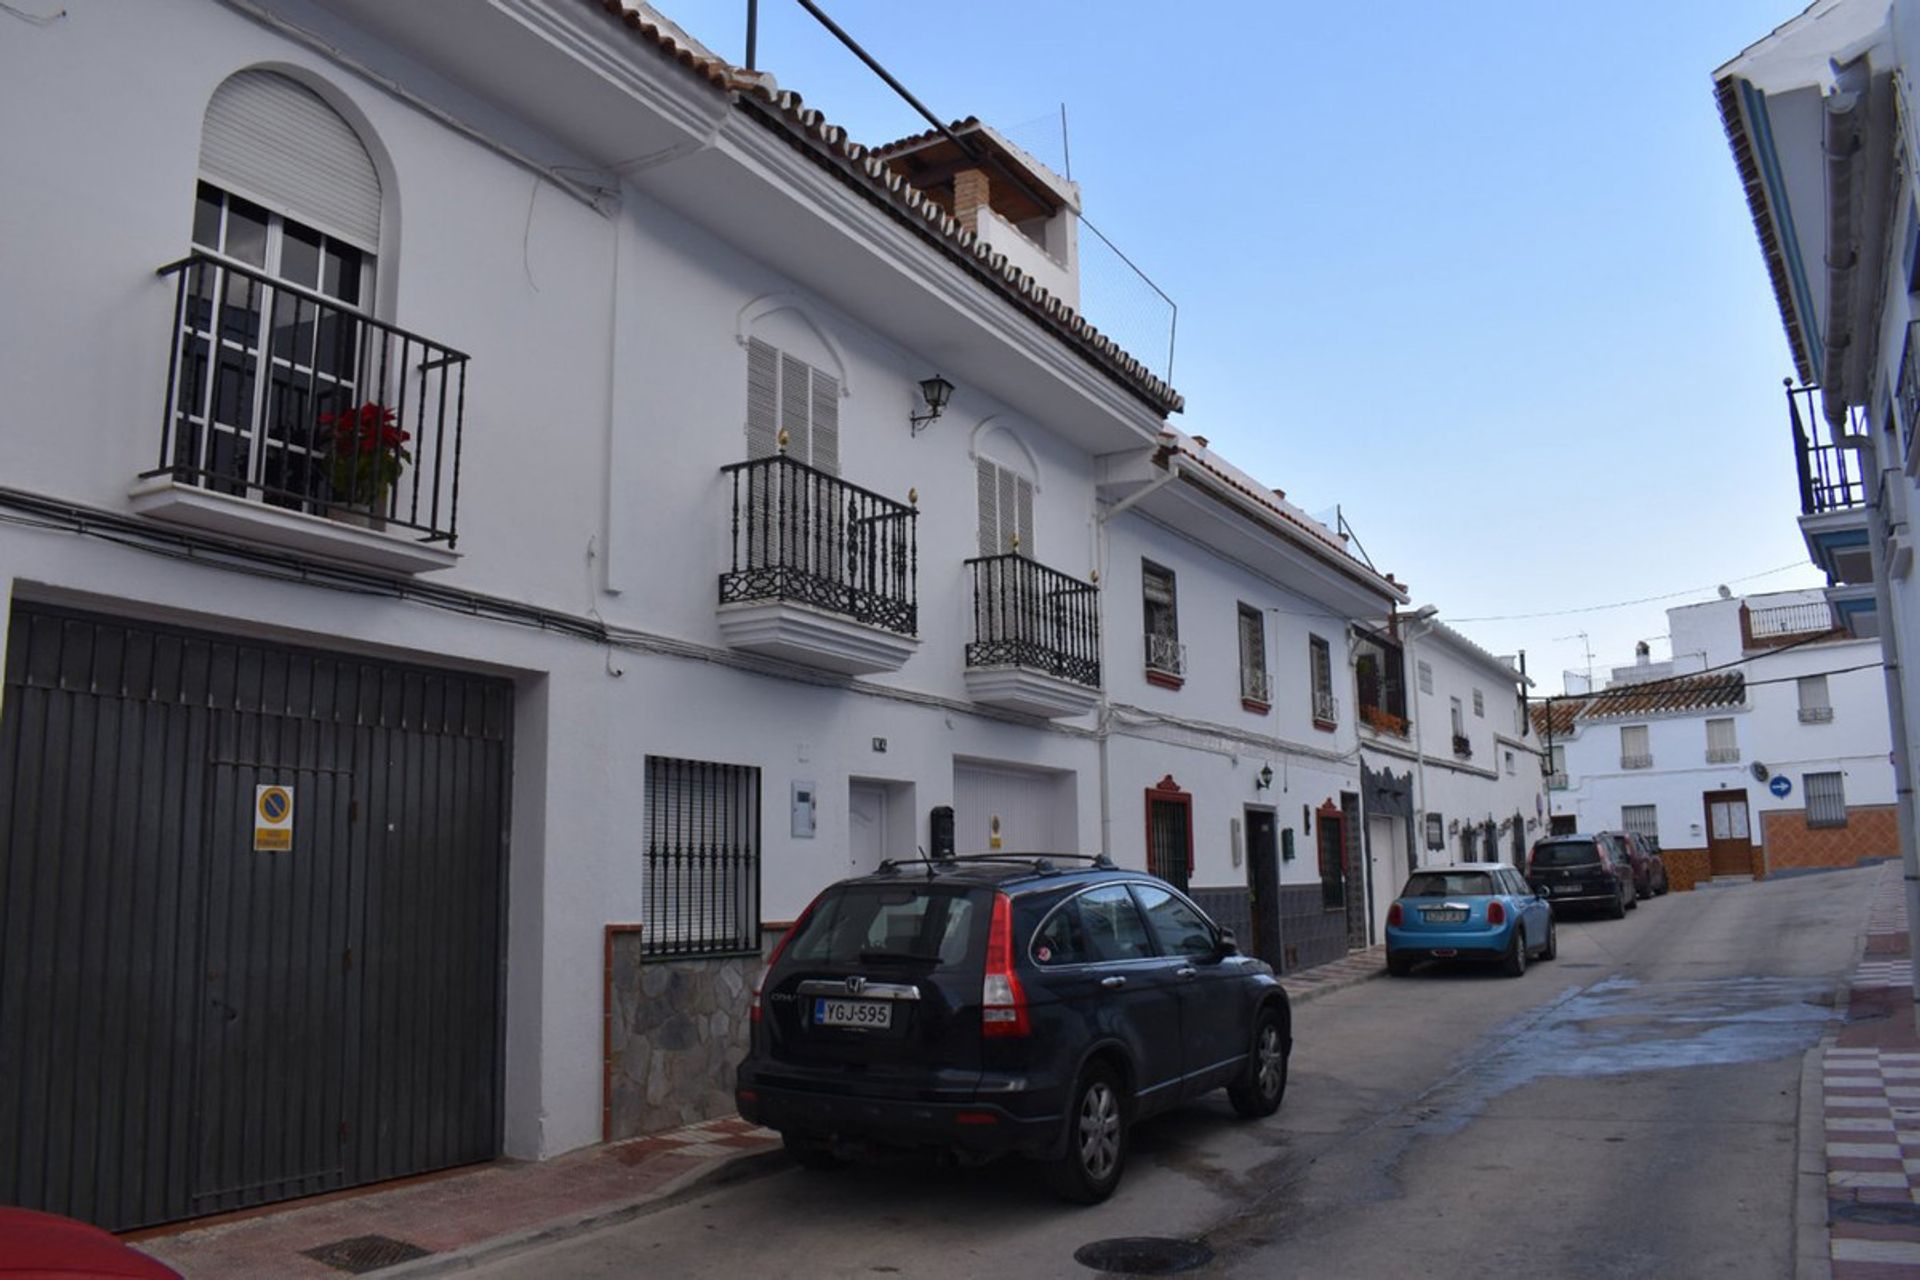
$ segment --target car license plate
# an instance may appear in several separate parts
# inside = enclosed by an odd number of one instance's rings
[[[1564,884],[1552,886],[1552,892],[1563,895],[1579,893],[1582,886],[1575,884]]]
[[[1467,909],[1451,908],[1438,908],[1423,910],[1423,920],[1429,923],[1457,923],[1464,922],[1468,916]]]
[[[885,1029],[891,1026],[892,1002],[881,1000],[868,1000],[817,998],[814,1007],[814,1020],[817,1025],[865,1029]]]

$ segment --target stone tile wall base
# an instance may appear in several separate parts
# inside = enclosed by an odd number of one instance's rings
[[[1756,877],[1764,869],[1774,871],[1803,868],[1850,867],[1869,859],[1897,856],[1899,850],[1897,820],[1893,805],[1849,807],[1845,826],[1809,828],[1804,810],[1774,810],[1759,814],[1765,849],[1756,851]]]

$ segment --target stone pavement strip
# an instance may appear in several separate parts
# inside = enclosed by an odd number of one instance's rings
[[[401,1265],[377,1273],[392,1276],[430,1274],[480,1254],[520,1247],[530,1240],[555,1238],[623,1219],[707,1179],[743,1157],[780,1150],[777,1135],[732,1116],[638,1139],[601,1145],[543,1162],[499,1162],[408,1182],[334,1194],[175,1229],[135,1233],[126,1238],[138,1248],[177,1268],[190,1280],[338,1279],[357,1270],[321,1261],[312,1254],[352,1241]]]
[[[468,1262],[622,1220],[713,1176],[739,1158],[780,1150],[778,1135],[731,1117],[632,1140],[601,1145],[543,1162],[497,1162],[390,1185],[353,1190],[174,1227],[130,1234],[126,1239],[195,1280],[326,1280],[355,1272],[346,1262],[359,1262],[358,1273],[414,1277],[458,1269]],[[1282,978],[1291,1000],[1299,1003],[1364,982],[1384,973],[1384,948],[1375,947]],[[373,1272],[364,1268],[376,1255],[390,1263]]]
[[[1897,862],[1882,866],[1870,908],[1862,959],[1850,979],[1846,1021],[1819,1050],[1820,1114],[1824,1129],[1828,1255],[1833,1280],[1868,1280],[1875,1277],[1905,1277],[1920,1280],[1920,1036],[1916,1036],[1902,868]]]

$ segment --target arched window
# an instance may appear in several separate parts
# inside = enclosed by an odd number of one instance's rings
[[[379,467],[331,465],[335,416],[368,403],[384,403],[401,371],[381,334],[362,321],[371,308],[383,189],[372,156],[354,128],[314,91],[279,73],[255,69],[233,75],[212,95],[204,121],[191,240],[203,259],[191,267],[183,310],[173,458],[177,478],[293,508],[342,505],[380,511],[389,504],[395,477]]]
[[[976,471],[979,554],[984,557],[1016,554],[1032,558],[1035,554],[1034,499],[1036,480],[1033,459],[1017,438],[1003,427],[991,426],[978,433],[974,445]]]
[[[839,472],[839,403],[844,390],[838,357],[812,322],[795,307],[778,305],[754,318],[747,339],[747,443],[749,460],[772,456],[779,450],[780,431],[787,433],[786,455],[834,476]]]

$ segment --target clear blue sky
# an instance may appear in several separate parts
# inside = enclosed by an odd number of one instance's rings
[[[1055,160],[1060,103],[1067,104],[1072,164],[1090,218],[1179,303],[1174,379],[1188,406],[1174,421],[1316,514],[1340,504],[1373,560],[1491,650],[1525,649],[1541,693],[1560,692],[1560,670],[1584,668],[1586,631],[1597,667],[1627,663],[1643,637],[1664,657],[1665,605],[1709,598],[1718,582],[1743,592],[1819,584],[1794,525],[1798,503],[1781,380],[1792,367],[1710,88],[1710,71],[1804,7],[1795,0],[1630,0],[1602,5],[1485,0],[1472,4],[1150,3],[976,0],[961,7],[880,0],[821,0],[824,7],[942,118],[978,115]],[[922,129],[923,123],[790,0],[761,0],[760,65],[870,145]],[[661,0],[660,9],[726,57],[743,57],[745,0]],[[1146,311],[1103,318],[1089,302],[1090,320],[1135,334],[1135,354],[1157,362]],[[1510,622],[1468,620],[1576,608],[1678,592],[1679,598],[1627,608]]]

